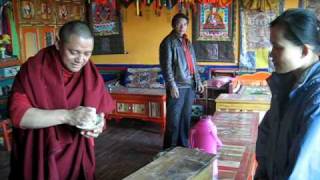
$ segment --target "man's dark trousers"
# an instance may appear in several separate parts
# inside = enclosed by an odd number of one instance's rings
[[[163,149],[179,146],[185,147],[189,147],[188,137],[190,128],[191,115],[192,111],[192,105],[194,100],[195,94],[194,89],[190,87],[191,88],[179,88],[179,98],[172,98],[168,89],[167,92],[167,99],[166,108],[167,112],[166,123],[166,128],[164,140]]]

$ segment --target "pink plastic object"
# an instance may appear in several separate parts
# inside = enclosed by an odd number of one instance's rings
[[[229,83],[233,80],[233,77],[225,76],[219,76],[215,77],[211,79],[210,78],[207,82],[209,87],[221,88],[223,86]]]
[[[200,119],[196,124],[191,130],[190,137],[190,142],[191,148],[198,148],[203,151],[208,153],[215,154],[217,153],[217,149],[218,151],[222,145],[221,141],[217,135],[217,129],[212,120],[212,116],[204,116],[200,118]]]
[[[212,116],[203,116],[190,131],[190,137],[189,137],[191,148],[198,148],[203,151],[209,153],[213,154],[217,154],[217,151],[221,148],[222,144],[222,143],[218,136],[217,135],[217,129],[212,120]],[[218,165],[217,160],[214,160],[213,165],[213,175],[214,179],[217,179],[218,175]]]

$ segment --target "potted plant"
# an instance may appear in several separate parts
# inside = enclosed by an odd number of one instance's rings
[[[1,35],[0,36],[0,57],[1,59],[5,58],[6,46],[7,45],[11,43],[11,39],[9,35],[7,34],[3,34]]]

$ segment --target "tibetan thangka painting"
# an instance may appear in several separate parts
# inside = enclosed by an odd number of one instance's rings
[[[98,3],[92,2],[91,5],[91,14],[90,14],[92,26],[95,35],[99,36],[110,35],[119,34],[120,32],[120,23],[119,16],[117,16],[116,12],[117,11],[113,8],[111,3],[100,4]]]
[[[120,12],[116,9],[115,4],[105,0],[98,1],[92,1],[90,4],[90,22],[95,38],[95,42],[94,47],[93,54],[124,54],[124,45],[123,40],[122,29],[120,19]]]
[[[199,19],[198,28],[199,30],[197,36],[197,40],[204,41],[230,41],[232,37],[232,17],[231,6],[224,8],[217,8],[212,6],[214,5],[210,4],[202,4],[198,7],[200,7],[199,12],[200,13],[198,17]]]
[[[267,68],[269,65],[268,59],[271,46],[269,39],[270,37],[270,33],[269,24],[277,15],[275,11],[259,12],[261,11],[244,11],[241,15],[241,19],[243,23],[241,25],[241,30],[242,32],[241,37],[241,41],[242,47],[241,45],[240,62],[240,68],[250,70],[258,68]]]
[[[267,69],[272,71],[273,67],[269,60],[269,56],[271,48],[270,37],[270,30],[269,25],[271,21],[275,19],[278,14],[282,11],[283,7],[283,0],[270,0],[270,5],[266,8],[262,10],[256,7],[251,7],[251,9],[244,7],[241,8],[240,15],[240,52],[240,59],[239,66],[242,71],[256,71],[256,69]]]
[[[233,63],[235,62],[234,47],[234,39],[235,35],[234,34],[235,30],[233,26],[235,23],[234,12],[235,2],[224,8],[218,8],[209,3],[199,4],[197,13],[193,13],[193,24],[192,22],[193,30],[193,43],[198,61],[209,62],[226,62]]]

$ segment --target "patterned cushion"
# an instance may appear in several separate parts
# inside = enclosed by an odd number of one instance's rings
[[[225,86],[225,85],[230,83],[232,81],[233,77],[225,76],[219,76],[215,77],[211,78],[213,79],[208,80],[208,85],[209,87],[220,88],[223,86]]]
[[[156,68],[158,67],[154,68],[128,68],[125,77],[125,81],[124,83],[126,87],[143,88],[164,88],[164,81],[160,68]]]

